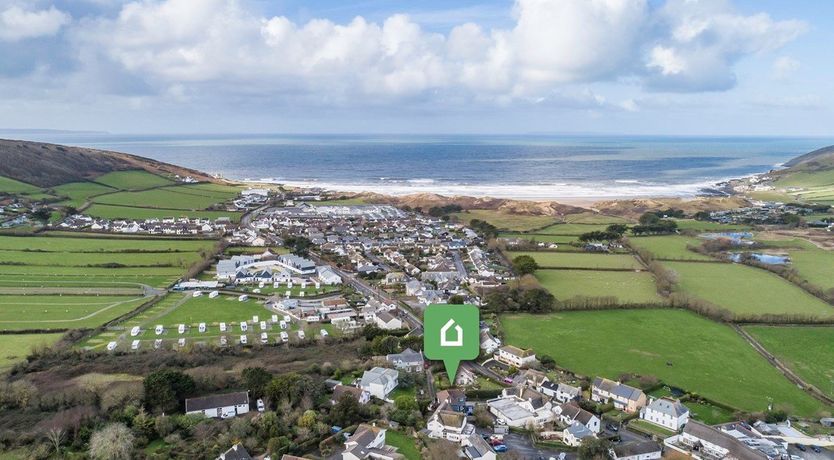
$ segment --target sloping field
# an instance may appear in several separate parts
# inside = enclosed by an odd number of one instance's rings
[[[75,182],[51,188],[57,195],[69,197],[62,204],[70,206],[79,207],[92,196],[116,191],[116,189],[107,186],[92,182]]]
[[[589,298],[615,297],[619,304],[658,304],[663,303],[663,299],[657,294],[654,280],[651,274],[647,272],[631,272],[580,270],[545,270],[536,270],[535,275],[542,285],[552,293],[558,300],[565,301],[575,300],[581,297]]]
[[[834,306],[829,305],[776,275],[763,270],[742,265],[725,263],[713,264],[678,262],[663,262],[667,266],[679,275],[678,285],[682,291],[721,307],[741,317],[754,317],[767,314],[782,315],[798,315],[822,318],[834,318]]]
[[[574,312],[545,315],[502,315],[501,322],[507,344],[533,348],[538,355],[551,355],[559,365],[586,376],[601,376],[616,379],[622,372],[656,376],[666,384],[682,388],[747,411],[765,411],[771,397],[775,407],[784,407],[797,415],[814,416],[821,410],[830,410],[792,384],[729,327],[681,310],[612,310],[608,311]]]
[[[174,186],[140,191],[127,191],[103,195],[93,198],[94,203],[121,206],[189,210],[203,210],[211,206],[231,199],[237,194],[219,194],[215,192],[205,192],[185,186]]]
[[[555,222],[556,218],[549,216],[536,216],[512,214],[494,210],[482,210],[474,209],[463,212],[451,214],[467,225],[473,219],[477,219],[485,221],[502,230],[513,231],[527,231],[547,226]]]
[[[702,243],[697,238],[679,235],[669,235],[667,236],[658,236],[630,237],[629,242],[636,248],[647,250],[654,255],[656,259],[709,261],[714,260],[711,257],[689,250],[687,246],[698,246]]]
[[[606,229],[609,224],[589,224],[568,223],[564,224],[557,224],[538,230],[532,233],[547,235],[574,235],[576,236],[593,231],[601,231]]]
[[[59,340],[63,334],[59,333],[53,334],[8,334],[0,335],[0,370],[7,368],[15,363],[23,360],[31,351],[35,346],[48,346],[53,344]]]
[[[565,253],[545,251],[535,251],[531,252],[507,252],[508,258],[512,259],[520,255],[528,255],[534,258],[541,268],[575,268],[598,269],[619,269],[630,270],[639,269],[642,267],[633,256],[624,254],[605,254],[583,253]]]
[[[93,328],[134,310],[148,299],[134,296],[42,296],[38,295],[26,296],[6,296],[0,295],[0,329],[9,330],[61,329],[69,328],[74,329]]]
[[[219,211],[192,211],[180,209],[146,208],[138,207],[116,206],[95,203],[84,211],[84,213],[93,217],[108,219],[131,219],[140,220],[187,217],[188,218],[198,218],[217,219],[223,217],[228,217],[234,222],[238,222],[241,217],[241,212]]]
[[[167,178],[144,171],[136,170],[130,170],[126,171],[115,171],[100,176],[95,179],[95,182],[110,187],[121,190],[139,190],[168,185],[172,185],[174,182]]]

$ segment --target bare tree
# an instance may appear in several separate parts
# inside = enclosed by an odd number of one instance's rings
[[[49,429],[46,433],[46,437],[54,449],[56,454],[56,455],[60,457],[61,447],[65,437],[65,432],[63,428],[58,427],[54,427]]]
[[[97,431],[94,432],[90,440],[90,456],[96,460],[126,460],[131,458],[134,442],[134,436],[130,429],[125,425],[121,423],[112,423]]]

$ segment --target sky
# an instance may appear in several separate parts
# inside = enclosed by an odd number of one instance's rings
[[[0,0],[0,129],[49,129],[103,131],[117,133],[382,133],[751,135],[834,136],[834,2],[817,0],[442,0],[135,0]]]

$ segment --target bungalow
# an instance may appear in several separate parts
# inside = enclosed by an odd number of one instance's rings
[[[654,400],[640,411],[640,418],[646,421],[663,427],[676,432],[680,430],[689,420],[689,410],[678,400],[674,400],[666,398],[659,398]]]
[[[366,459],[387,460],[401,459],[403,456],[390,449],[386,449],[385,440],[385,436],[386,430],[378,427],[365,424],[361,424],[354,433],[345,441],[345,450],[342,454],[342,460],[362,460]]]
[[[249,412],[249,400],[248,391],[193,398],[188,398],[185,402],[185,410],[186,414],[201,414],[210,418],[228,418],[244,414]]]
[[[355,399],[361,404],[367,404],[370,400],[370,393],[367,391],[356,387],[343,385],[339,384],[333,388],[333,394],[331,400],[331,404],[335,405],[345,396],[353,397]]]
[[[507,425],[516,428],[526,428],[530,426],[539,426],[552,420],[554,416],[551,403],[544,395],[533,390],[525,388],[512,388],[503,390],[501,397],[486,401],[490,412]]]
[[[594,379],[592,386],[591,399],[596,402],[609,403],[611,401],[616,409],[629,413],[635,413],[645,406],[647,401],[646,395],[640,390],[630,386],[604,378],[598,377]]]
[[[498,349],[497,353],[495,353],[494,358],[498,361],[517,368],[522,368],[536,362],[536,357],[532,350],[519,348],[511,345],[507,345]]]
[[[594,434],[583,425],[581,424],[573,424],[564,429],[562,435],[562,439],[565,444],[572,447],[576,447],[580,446],[583,440],[589,438],[595,438]]]
[[[242,444],[238,443],[223,453],[218,456],[216,460],[250,460],[253,458],[244,447]]]
[[[474,426],[467,423],[467,419],[465,414],[452,410],[447,404],[441,404],[428,421],[427,426],[428,437],[439,439],[443,439],[457,443],[463,443],[475,430]]]
[[[647,440],[643,441],[632,442],[615,446],[610,452],[612,460],[659,460],[662,456],[662,446],[656,442]]]
[[[396,388],[398,384],[398,373],[396,370],[379,367],[375,367],[370,370],[364,372],[363,376],[360,383],[360,388],[368,392],[370,395],[382,400],[387,400],[388,394]]]
[[[418,372],[422,370],[424,366],[424,359],[422,351],[416,352],[408,347],[403,352],[396,354],[390,354],[386,356],[386,360],[393,365],[396,369],[400,369],[409,372]]]
[[[382,329],[389,330],[399,329],[402,328],[403,324],[401,320],[387,311],[378,311],[375,316],[375,321],[378,327]]]
[[[593,433],[598,434],[601,430],[601,419],[592,413],[581,408],[574,403],[565,403],[554,408],[554,412],[562,423],[566,425],[570,425],[579,423],[583,425]]]

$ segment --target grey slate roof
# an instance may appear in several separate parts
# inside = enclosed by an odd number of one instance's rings
[[[188,398],[185,402],[185,412],[200,411],[208,409],[215,409],[221,407],[225,407],[241,405],[249,403],[248,391],[232,393],[213,395],[195,398]]]
[[[673,400],[665,398],[658,398],[648,405],[651,410],[671,416],[675,418],[679,417],[689,412],[687,408],[677,400]]]
[[[221,454],[218,458],[218,460],[251,460],[252,458],[243,446],[243,445],[238,443],[233,446],[225,452]]]
[[[732,436],[717,429],[696,421],[690,420],[683,429],[683,433],[719,446],[729,451],[728,456],[738,460],[766,460],[767,456],[760,451],[752,449]]]
[[[621,458],[647,454],[654,452],[658,452],[662,450],[661,446],[657,442],[651,441],[639,441],[618,445],[613,449],[617,458]]]

